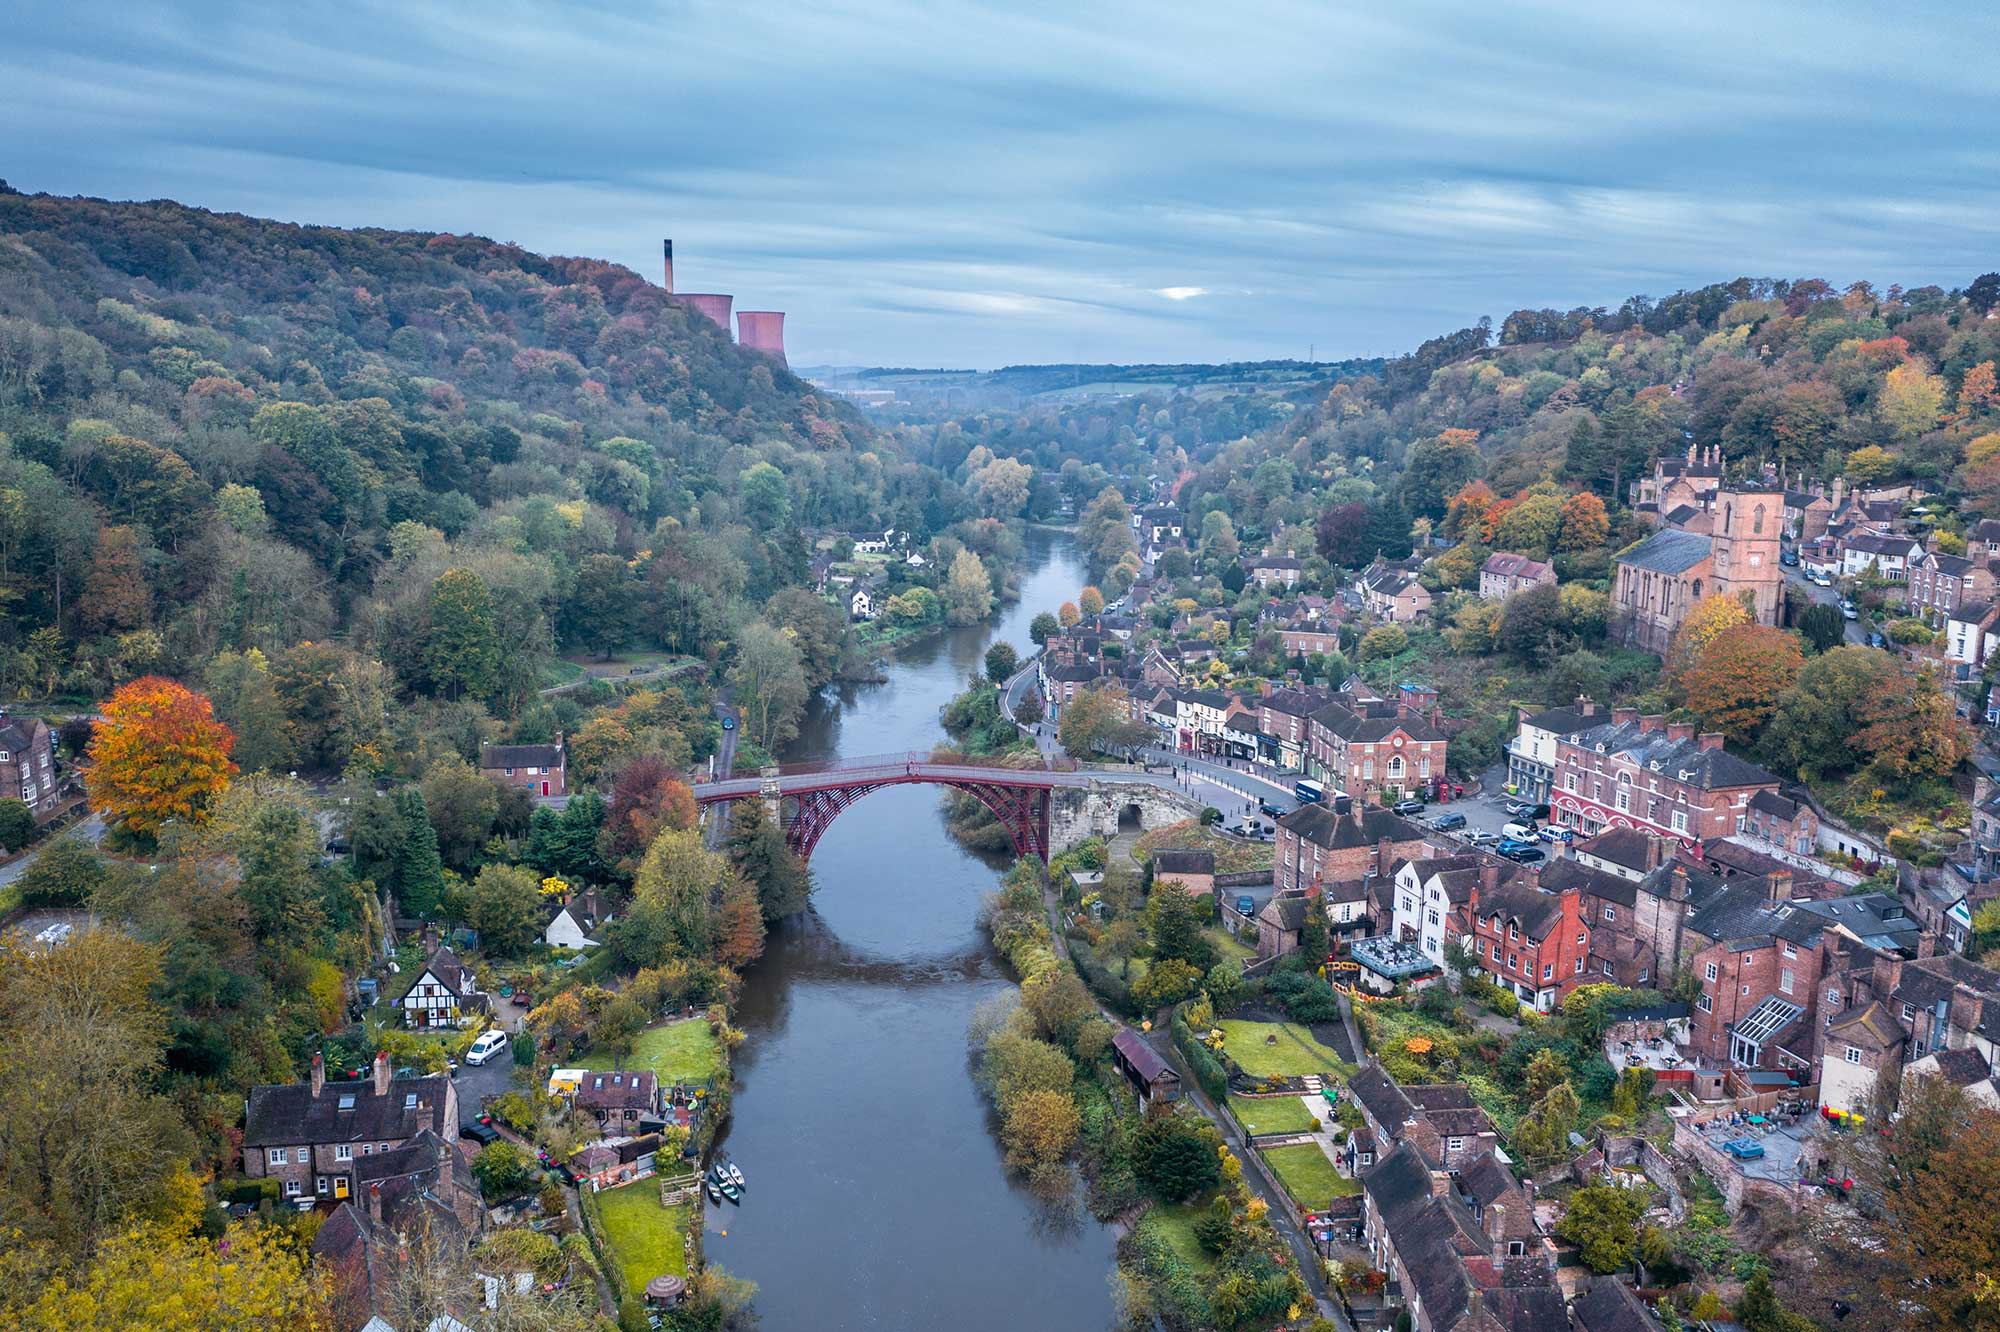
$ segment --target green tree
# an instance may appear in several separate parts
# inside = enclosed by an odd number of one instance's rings
[[[487,1144],[474,1159],[472,1169],[483,1194],[490,1199],[502,1199],[515,1197],[531,1190],[540,1174],[536,1159],[524,1149],[511,1141],[503,1140]]]
[[[543,928],[543,909],[539,880],[533,871],[519,866],[485,865],[463,892],[466,922],[479,933],[481,950],[499,957],[519,957],[539,939]]]
[[[426,921],[433,916],[444,888],[443,867],[436,832],[432,825],[422,790],[413,784],[399,789],[394,800],[401,827],[401,837],[393,852],[393,878],[400,914]]]
[[[1408,452],[1402,484],[1404,506],[1414,515],[1438,519],[1444,515],[1449,498],[1480,476],[1485,468],[1477,447],[1477,431],[1450,427],[1435,436],[1417,441]]]
[[[429,605],[430,625],[425,647],[425,665],[432,688],[453,699],[466,695],[482,699],[492,694],[498,685],[501,659],[490,594],[484,581],[471,569],[455,568],[439,576],[432,586]]]
[[[10,852],[24,848],[33,840],[37,827],[32,811],[23,801],[14,797],[0,798],[0,847]]]
[[[89,843],[71,833],[54,838],[41,849],[16,880],[22,903],[30,905],[72,906],[86,904],[105,881],[108,873],[103,859]]]
[[[627,643],[638,604],[638,586],[625,562],[610,554],[599,554],[588,556],[578,568],[575,585],[564,607],[568,638],[606,660]]]
[[[1055,615],[1047,610],[1036,614],[1030,623],[1029,636],[1038,648],[1044,646],[1049,638],[1058,633],[1061,627]]]
[[[740,492],[746,521],[757,531],[775,532],[784,526],[790,513],[789,487],[784,473],[768,462],[758,462],[743,472],[740,479]]]
[[[437,759],[424,773],[421,782],[424,805],[444,864],[458,872],[470,872],[493,832],[499,809],[499,786],[454,753]]]
[[[771,818],[762,800],[748,799],[732,802],[725,849],[738,872],[754,886],[766,921],[771,922],[800,913],[809,906],[813,885],[808,865],[792,851],[779,824]]]
[[[797,733],[797,726],[809,695],[803,658],[793,638],[759,620],[745,626],[737,646],[737,657],[727,676],[749,737],[768,751],[788,743]]]
[[[1801,636],[1814,654],[1824,653],[1841,644],[1845,638],[1845,620],[1837,608],[1830,604],[1814,602],[1799,615],[1796,626]]]
[[[984,664],[987,678],[996,685],[1002,684],[1015,673],[1019,666],[1018,656],[1012,645],[1004,641],[995,641],[985,653]]]
[[[1176,886],[1164,886],[1149,894],[1144,919],[1156,961],[1177,960],[1187,963],[1199,974],[1216,963],[1214,947],[1203,934],[1205,921],[1194,899]]]
[[[1148,1117],[1133,1137],[1131,1152],[1134,1171],[1141,1185],[1163,1201],[1175,1204],[1215,1186],[1220,1177],[1220,1134],[1212,1124],[1185,1114],[1171,1113]]]
[[[1577,1246],[1584,1261],[1593,1271],[1603,1274],[1617,1272],[1631,1262],[1638,1240],[1638,1228],[1647,1204],[1647,1191],[1641,1188],[1629,1188],[1607,1183],[1591,1183],[1572,1192],[1567,1209],[1555,1228],[1557,1236]]]

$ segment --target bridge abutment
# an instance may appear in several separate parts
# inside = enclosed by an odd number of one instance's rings
[[[1053,794],[1050,813],[1051,852],[1060,853],[1094,836],[1115,837],[1120,829],[1120,818],[1127,810],[1136,807],[1140,827],[1152,829],[1199,816],[1203,803],[1175,788],[1147,783],[1095,778],[1088,787],[1062,788]]]

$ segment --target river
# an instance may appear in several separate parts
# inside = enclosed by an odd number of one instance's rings
[[[986,1104],[971,1079],[965,1040],[967,1021],[978,1003],[1012,987],[1003,964],[978,927],[977,903],[997,885],[997,866],[959,847],[945,830],[938,789],[902,785],[874,793],[835,820],[816,847],[814,910],[773,932],[765,956],[748,970],[737,1020],[749,1037],[735,1054],[736,1092],[726,1145],[749,1179],[744,1204],[708,1209],[707,1258],[758,1283],[757,1307],[767,1330],[949,1328],[956,1332],[1105,1328],[1110,1319],[1115,1236],[1083,1211],[1050,1209],[1005,1174]],[[1067,537],[1036,528],[1029,533],[1021,598],[994,622],[911,645],[885,664],[886,683],[831,689],[809,716],[788,760],[928,749],[944,735],[937,716],[997,637],[1027,652],[1034,613],[1074,597],[1084,573]]]

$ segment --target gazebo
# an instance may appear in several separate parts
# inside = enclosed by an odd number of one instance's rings
[[[670,1308],[679,1304],[686,1293],[686,1281],[678,1275],[662,1274],[648,1281],[643,1291],[644,1303],[650,1307]]]

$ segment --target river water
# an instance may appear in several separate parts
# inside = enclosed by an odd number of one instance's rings
[[[774,931],[765,955],[747,974],[737,1020],[749,1036],[734,1060],[737,1086],[726,1146],[749,1180],[743,1205],[709,1208],[708,1259],[758,1283],[757,1308],[770,1332],[852,1329],[970,1332],[1104,1328],[1110,1319],[1114,1235],[1083,1212],[1049,1208],[1004,1173],[987,1106],[971,1080],[964,1033],[975,1006],[1012,985],[976,921],[979,900],[996,887],[999,866],[962,849],[945,831],[939,790],[915,784],[878,790],[837,818],[814,850],[814,911]],[[809,717],[788,760],[928,749],[944,736],[937,716],[999,637],[1026,653],[1031,616],[1075,595],[1084,571],[1065,536],[1032,529],[1021,598],[993,623],[914,643],[885,664],[886,683],[831,689]]]

